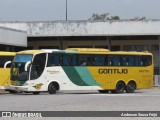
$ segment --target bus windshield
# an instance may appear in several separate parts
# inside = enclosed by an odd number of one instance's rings
[[[28,74],[27,76],[28,72],[29,71],[25,71],[25,63],[12,63],[11,70],[11,79],[14,80],[24,81],[28,80]]]
[[[30,79],[31,80],[36,79],[42,75],[40,74],[42,74],[45,67],[46,59],[46,54],[44,53],[40,53],[35,55],[34,55],[34,59],[33,56],[33,55],[29,54],[17,54],[14,59],[12,63],[11,70],[11,80],[16,81],[16,85],[21,86],[19,85],[23,85],[26,81]],[[27,66],[27,71],[25,71],[25,67],[27,62],[31,61],[30,62],[32,63]]]
[[[33,61],[32,60],[33,55],[27,54],[22,54],[24,55],[20,54],[17,54],[14,59],[13,62],[25,62],[25,63],[29,61]]]
[[[21,85],[21,82],[24,82],[28,80],[29,79],[28,75],[29,77],[29,70],[30,64],[28,67],[27,71],[25,71],[25,65],[28,61],[32,61],[33,55],[26,54],[20,55],[22,54],[17,54],[14,59],[12,63],[11,70],[11,80],[21,81],[20,82]]]

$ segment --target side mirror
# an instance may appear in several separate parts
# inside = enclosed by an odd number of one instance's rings
[[[7,65],[11,63],[11,61],[7,61],[4,65],[4,70],[6,70]]]
[[[27,71],[27,68],[30,63],[31,65],[31,61],[28,61],[25,65],[25,71]]]

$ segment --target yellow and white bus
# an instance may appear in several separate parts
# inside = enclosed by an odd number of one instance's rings
[[[0,89],[11,90],[9,89],[10,83],[10,66],[7,66],[6,70],[4,70],[4,64],[8,61],[12,61],[16,53],[14,52],[6,52],[0,51]]]
[[[153,57],[151,53],[147,52],[133,52],[135,51],[129,52],[121,51],[113,52],[106,49],[82,48],[71,48],[64,50],[31,50],[18,52],[15,57],[12,63],[11,68],[11,89],[21,91],[27,92],[31,92],[34,94],[39,94],[40,92],[47,91],[51,94],[55,94],[57,90],[97,90],[101,93],[107,93],[109,90],[113,93],[122,93],[125,91],[128,93],[133,93],[137,89],[151,88],[153,85]]]

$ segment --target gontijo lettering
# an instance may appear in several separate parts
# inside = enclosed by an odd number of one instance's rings
[[[98,72],[100,74],[127,74],[128,73],[128,69],[99,69]]]

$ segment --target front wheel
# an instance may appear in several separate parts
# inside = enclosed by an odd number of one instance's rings
[[[48,90],[49,94],[56,94],[56,89],[57,91],[56,86],[54,83],[50,83],[48,87]]]
[[[134,92],[136,88],[136,84],[133,82],[129,82],[126,87],[126,92],[129,93],[134,93]]]

